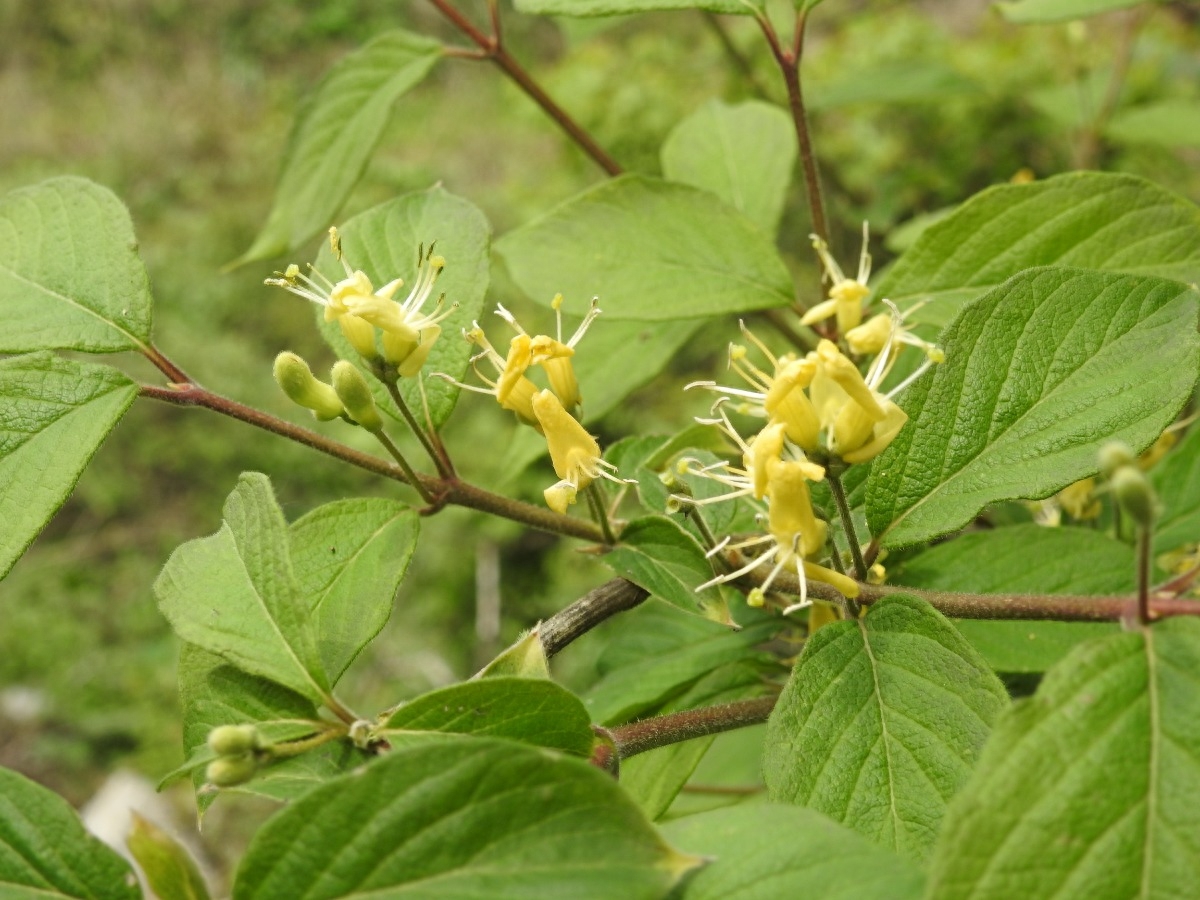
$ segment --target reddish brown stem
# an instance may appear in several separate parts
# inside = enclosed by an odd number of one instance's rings
[[[777,697],[769,696],[655,717],[608,729],[609,734],[616,745],[619,757],[623,760],[642,752],[684,741],[762,723],[767,720],[777,701]]]
[[[481,31],[459,10],[448,0],[429,0],[442,14],[483,51],[484,58],[491,60],[531,98],[570,138],[608,174],[614,176],[621,174],[623,170],[615,160],[543,90],[524,68],[506,50],[500,37],[498,17],[493,6],[492,11],[495,34],[490,36]]]

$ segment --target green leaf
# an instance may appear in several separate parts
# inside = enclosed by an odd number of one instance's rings
[[[794,299],[791,278],[769,238],[744,217],[705,191],[636,174],[608,180],[574,197],[542,217],[502,237],[495,246],[517,285],[535,301],[547,306],[559,291],[572,303],[597,295],[605,318],[657,321],[704,317],[782,306]]]
[[[951,805],[931,866],[931,898],[1091,897],[1106,898],[1192,896],[1200,876],[1200,757],[1200,622],[1190,617],[1167,620],[1153,627],[1084,644],[1048,673],[1034,697],[1014,705],[997,723],[973,778]]]
[[[85,898],[89,900],[134,900],[141,897],[136,878],[126,862],[96,838],[87,833],[75,812],[63,798],[8,769],[0,768],[0,894],[7,900],[46,900],[50,898]]]
[[[290,133],[275,194],[274,205],[263,228],[252,245],[234,264],[264,259],[287,252],[330,225],[363,172],[382,135],[396,99],[420,82],[444,53],[439,42],[399,29],[384,33],[342,58],[329,72],[300,109]]]
[[[4,313],[4,328],[0,335],[0,353],[17,353],[45,349],[72,349],[98,353],[144,349],[150,340],[152,311],[149,279],[140,257],[128,210],[111,191],[81,177],[59,177],[0,196],[0,308]]]
[[[728,608],[718,589],[713,586],[697,593],[696,587],[713,578],[712,568],[697,540],[671,520],[662,516],[647,516],[632,521],[622,530],[619,544],[601,557],[601,561],[615,572],[676,607],[687,612],[701,614],[719,623],[730,623]]]
[[[1193,389],[1200,365],[1196,292],[1184,285],[1160,279],[1056,268],[1025,271],[965,308],[942,337],[947,359],[908,388],[901,401],[910,421],[889,448],[875,460],[867,490],[867,513],[872,533],[892,547],[925,541],[964,526],[988,503],[1011,499],[1044,497],[1097,470],[1096,453],[1101,443],[1119,438],[1138,451],[1149,445],[1173,419]]]
[[[203,767],[214,758],[206,743],[210,730],[220,725],[254,723],[268,742],[292,740],[315,733],[320,716],[312,701],[276,683],[235,668],[219,656],[186,642],[180,651],[179,686],[183,718],[183,740],[186,763],[163,779],[163,785],[176,776],[191,772],[199,811],[203,814],[217,794],[199,791],[205,783]],[[234,790],[283,800],[298,796],[332,776],[362,763],[369,757],[344,743],[331,745],[260,768],[254,780]]]
[[[521,636],[480,670],[473,678],[511,677],[550,679],[548,658],[536,627]]]
[[[679,845],[713,860],[687,881],[680,900],[773,900],[808,897],[824,900],[919,900],[923,895],[924,875],[914,863],[872,844],[850,830],[811,810],[772,804],[753,804],[718,809],[673,821],[662,828],[666,837]]]
[[[696,616],[681,615],[678,610],[652,598],[634,610],[623,614],[598,665],[603,677],[586,695],[585,700],[594,721],[607,725],[618,724],[648,713],[687,689],[706,674],[723,665],[755,658],[754,646],[765,641],[780,628],[779,620],[763,618],[737,631]]]
[[[235,900],[348,898],[353,897],[492,898],[583,897],[659,898],[697,859],[671,851],[609,776],[583,761],[511,742],[484,738],[447,738],[436,743],[401,748],[361,770],[322,787],[280,812],[257,834],[239,870],[233,893]]]
[[[1115,141],[1131,144],[1145,144],[1169,147],[1191,147],[1200,146],[1200,103],[1183,101],[1165,101],[1123,111],[1114,116],[1105,129],[1106,136]]]
[[[810,807],[844,824],[877,843],[919,860],[930,852],[949,799],[966,780],[996,716],[1007,703],[1007,694],[996,677],[948,621],[922,600],[895,594],[874,605],[863,619],[839,622],[822,628],[809,639],[769,721],[764,757],[764,773],[771,800]]]
[[[169,900],[209,900],[210,896],[205,882],[194,860],[185,848],[169,834],[132,810],[133,828],[125,842],[145,876],[147,883],[157,896]]]
[[[223,528],[211,537],[193,540],[175,549],[154,586],[161,610],[181,638],[222,657],[244,671],[267,678],[320,704],[327,699],[331,685],[321,663],[312,615],[296,581],[289,559],[287,527],[266,475],[245,472],[225,503]]]
[[[381,498],[344,500],[321,506],[290,525],[291,559],[298,584],[316,619],[317,640],[324,667],[334,684],[363,647],[379,633],[390,615],[395,597],[416,545],[419,525],[416,512],[402,503]]]
[[[1200,428],[1193,428],[1186,438],[1150,473],[1151,482],[1162,504],[1162,512],[1156,524],[1154,535],[1154,550],[1156,554],[1176,549],[1186,544],[1200,542]]]
[[[445,295],[447,303],[458,303],[458,310],[441,323],[442,332],[422,370],[431,418],[436,428],[445,422],[454,408],[460,389],[444,380],[428,378],[431,373],[441,372],[461,381],[474,347],[461,337],[461,331],[480,317],[489,281],[489,257],[490,225],[474,205],[436,186],[424,191],[407,194],[372,208],[352,218],[340,228],[344,257],[353,268],[363,270],[377,287],[401,276],[410,287],[416,275],[418,247],[436,242],[436,250],[447,262],[436,284],[436,293]],[[345,359],[359,360],[335,323],[324,322],[323,310],[318,309],[317,322],[328,343]],[[401,379],[400,393],[418,421],[424,422],[423,404],[416,378]],[[326,243],[318,257],[317,268],[335,282],[346,275]],[[398,419],[398,410],[382,385],[370,379],[377,403]],[[426,305],[425,312],[432,312],[432,305]]]
[[[768,235],[776,236],[796,158],[796,135],[790,118],[780,107],[757,101],[747,101],[733,106],[714,99],[679,123],[666,139],[661,152],[663,172],[669,180],[691,185],[711,192],[739,211]]]
[[[491,677],[455,685],[423,695],[402,705],[387,718],[383,733],[387,736],[410,731],[467,734],[508,739],[586,757],[590,754],[594,740],[590,717],[582,702],[569,691],[549,680],[513,677]]]
[[[1189,282],[1200,281],[1200,208],[1138,177],[1082,171],[1022,185],[1001,185],[979,193],[927,229],[874,286],[874,296],[891,298],[903,310],[922,300],[926,302],[909,320],[944,326],[965,302],[993,288],[1024,269],[1044,265],[1067,266],[1162,277]]]
[[[1135,559],[1132,547],[1095,531],[1081,528],[1045,528],[1031,523],[965,534],[936,546],[907,561],[889,576],[895,584],[924,588],[991,594],[1080,594],[1111,595],[1134,590]],[[1117,632],[1117,623],[955,619],[955,626],[995,670],[1006,672],[1041,672],[1055,663],[1081,641]]]
[[[1013,0],[1013,2],[1000,2],[996,4],[1006,19],[1012,22],[1023,24],[1036,24],[1085,18],[1114,10],[1140,5],[1147,0]]]
[[[715,735],[679,742],[645,752],[620,762],[620,783],[650,819],[658,819],[665,813],[716,739]],[[767,690],[764,666],[753,659],[725,664],[703,676],[683,694],[655,710],[654,714],[659,715],[722,704],[763,695]]]
[[[0,523],[0,579],[6,574],[70,494],[88,462],[137,396],[137,386],[115,368],[63,359],[46,352],[0,360]]]
[[[697,9],[720,13],[748,15],[763,5],[764,0],[514,0],[514,7],[521,13],[577,17],[588,17],[624,15],[661,10],[686,10]]]

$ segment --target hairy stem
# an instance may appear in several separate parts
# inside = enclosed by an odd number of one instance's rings
[[[649,595],[648,591],[623,578],[615,578],[599,586],[540,624],[538,628],[538,635],[547,658],[553,656],[584,634],[618,613],[632,609],[644,602]]]
[[[836,504],[854,565],[856,578],[860,581],[865,581],[868,573],[868,568],[865,562],[855,529],[851,510],[839,474],[830,467],[826,469],[826,480]]]
[[[454,477],[454,468],[443,448],[434,445],[429,436],[416,420],[395,383],[389,380],[384,380],[385,386],[409,428],[418,439],[443,478]]]
[[[177,405],[206,408],[297,442],[342,461],[384,477],[417,487],[398,465],[345,445],[319,434],[207,390],[195,384],[182,384],[172,387],[140,385],[140,395]],[[438,508],[450,504],[486,512],[546,531],[598,543],[605,541],[602,531],[592,522],[559,514],[547,509],[492,493],[456,478],[440,479],[417,475],[417,480],[436,499]]]
[[[622,168],[605,150],[548,95],[532,77],[506,50],[502,41],[495,6],[491,7],[494,33],[490,36],[482,32],[458,9],[448,0],[428,0],[468,38],[484,52],[482,57],[491,60],[515,83],[590,157],[607,173],[614,176],[622,173]]]
[[[594,520],[599,525],[604,537],[604,543],[610,547],[616,544],[616,539],[597,484],[594,482],[585,489]]]
[[[608,729],[609,733],[616,745],[619,757],[625,759],[642,752],[684,741],[766,722],[778,699],[774,695],[655,717]]]

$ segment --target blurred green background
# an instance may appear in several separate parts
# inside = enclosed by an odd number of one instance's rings
[[[385,28],[402,26],[464,45],[428,3],[361,0],[311,2],[0,0],[0,191],[66,172],[85,175],[110,187],[129,204],[155,290],[157,344],[205,385],[294,421],[309,423],[277,393],[269,363],[280,349],[294,349],[322,367],[331,361],[302,302],[261,283],[283,260],[222,274],[220,267],[248,247],[270,206],[275,174],[295,107],[337,57]],[[870,219],[877,269],[912,239],[922,221],[990,184],[1088,167],[1141,174],[1200,201],[1200,3],[1170,3],[1068,25],[1016,27],[979,2],[825,2],[814,15],[804,72],[839,255],[854,261],[861,221]],[[155,608],[150,584],[175,545],[217,529],[222,501],[243,469],[268,472],[289,519],[338,497],[376,493],[404,497],[402,489],[207,412],[169,408],[138,402],[86,471],[74,495],[0,589],[0,761],[81,802],[118,766],[156,778],[180,762],[179,713],[175,690],[175,641]],[[352,668],[345,693],[368,710],[467,675],[503,643],[607,577],[601,566],[554,539],[453,509],[429,521],[389,628]],[[510,48],[626,168],[656,174],[660,144],[675,124],[710,98],[783,100],[781,85],[756,28],[746,20],[682,13],[571,23],[505,15]],[[604,176],[489,65],[450,59],[396,107],[394,120],[345,214],[438,181],[482,207],[499,235]],[[729,333],[708,328],[658,384],[638,392],[601,425],[607,440],[640,429],[681,427],[675,389],[691,372],[710,378]],[[514,426],[479,398],[465,398],[451,427],[450,445],[476,480],[538,498],[545,471],[527,481],[500,471],[496,454]],[[806,207],[797,185],[785,211],[782,243],[805,284],[817,283],[808,252]],[[601,630],[562,659],[568,682],[583,686],[605,637]],[[476,626],[477,598],[502,598],[498,635]],[[492,300],[521,305],[496,272]],[[113,361],[149,381],[158,373],[133,359]],[[482,3],[463,5],[482,22]]]

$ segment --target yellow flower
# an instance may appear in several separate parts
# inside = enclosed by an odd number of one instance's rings
[[[893,440],[907,420],[907,414],[889,398],[878,392],[874,386],[877,374],[869,382],[830,340],[821,340],[816,353],[819,366],[810,388],[810,396],[828,440],[829,449],[848,463],[864,462],[879,454]]]
[[[418,254],[418,275],[413,289],[403,302],[394,301],[393,297],[403,285],[403,279],[393,279],[377,291],[364,271],[353,268],[343,255],[340,236],[336,228],[330,228],[331,250],[344,269],[345,277],[335,284],[311,266],[312,277],[302,273],[295,263],[265,283],[283,288],[323,307],[325,321],[337,321],[344,335],[358,353],[368,359],[378,358],[374,328],[381,329],[383,356],[388,362],[399,367],[400,375],[415,375],[424,363],[441,330],[438,324],[456,309],[457,303],[443,311],[425,315],[423,308],[445,263],[444,258],[433,254],[433,245],[426,251],[422,246]],[[441,308],[445,296],[436,301]]]
[[[845,334],[862,323],[863,315],[863,300],[871,293],[867,285],[871,269],[871,257],[869,253],[869,234],[868,223],[863,223],[863,240],[857,277],[847,278],[830,252],[826,243],[816,235],[809,235],[824,269],[824,277],[830,281],[829,299],[812,307],[801,319],[801,324],[808,325],[836,316],[839,334]]]
[[[530,364],[540,366],[546,374],[550,387],[567,410],[574,410],[581,405],[582,399],[571,359],[574,355],[576,346],[586,333],[591,324],[601,312],[597,305],[597,299],[593,298],[588,312],[574,333],[567,341],[563,341],[561,308],[563,301],[562,293],[556,294],[551,303],[556,315],[556,337],[540,334],[529,338],[531,354]],[[525,330],[511,313],[500,304],[496,313],[503,318],[521,335],[528,335]]]
[[[575,502],[578,491],[585,489],[597,478],[602,477],[621,483],[622,481],[605,470],[615,470],[615,466],[602,459],[598,443],[564,407],[555,393],[550,390],[542,390],[533,395],[532,408],[546,438],[552,466],[561,480],[544,491],[544,498],[548,506],[556,512],[565,513],[568,506]]]

